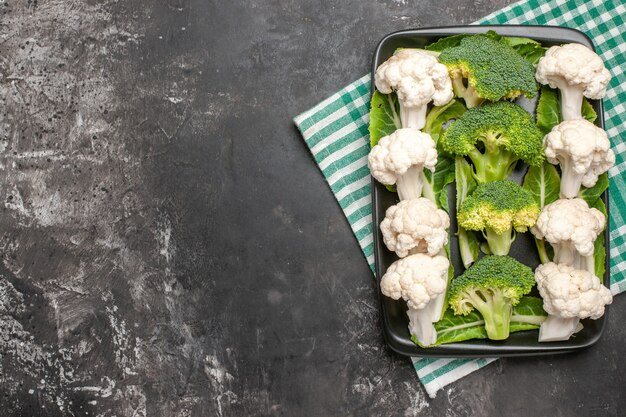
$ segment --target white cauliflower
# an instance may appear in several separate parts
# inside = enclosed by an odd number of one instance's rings
[[[584,119],[577,119],[562,122],[556,126],[544,137],[545,154],[548,161],[553,164],[560,164],[562,173],[560,186],[562,198],[572,198],[578,195],[581,184],[587,187],[592,187],[596,184],[598,177],[615,164],[615,156],[610,147],[610,142],[605,131]]]
[[[541,211],[535,225],[531,231],[536,238],[546,240],[553,246],[555,254],[554,262],[567,265],[579,269],[586,269],[594,272],[594,243],[599,234],[604,230],[606,219],[602,212],[594,208],[590,208],[585,200],[578,198],[574,199],[560,199],[544,207]]]
[[[448,242],[448,233],[446,229],[450,226],[449,216],[445,211],[438,208],[433,202],[425,198],[404,200],[387,209],[385,218],[380,225],[384,243],[390,251],[394,251],[400,258],[405,257],[410,253],[426,253],[431,256],[437,255]]]
[[[431,257],[424,254],[414,254],[393,263],[382,278],[380,284],[381,291],[384,295],[396,300],[401,298],[405,300],[409,308],[409,315],[410,321],[409,328],[411,332],[423,346],[429,346],[435,343],[437,335],[433,325],[439,318],[440,312],[433,311],[438,306],[437,299],[445,293],[448,277],[449,260],[444,256],[437,256]]]
[[[567,340],[575,331],[580,320],[585,318],[598,319],[604,314],[605,306],[612,302],[611,292],[603,285],[598,277],[588,271],[576,269],[569,266],[551,262],[540,266],[535,270],[535,278],[539,292],[544,301],[543,307],[549,316],[540,328],[539,341],[543,342]]]
[[[438,62],[435,56],[425,51],[413,49],[403,49],[398,51],[391,57],[377,68],[375,75],[375,86],[381,93],[386,94],[396,91],[400,105],[400,117],[402,126],[420,129],[424,127],[427,105],[431,100],[437,107],[449,102],[453,96],[452,84],[446,66]]]
[[[386,185],[396,184],[400,200],[413,199],[421,197],[423,185],[426,180],[423,175],[424,168],[434,171],[437,160],[437,152],[435,143],[430,135],[413,128],[404,128],[397,130],[390,135],[383,137],[371,150],[368,156],[368,166],[374,178]]]
[[[583,96],[592,99],[602,99],[605,95],[607,86],[611,77],[602,60],[595,52],[581,44],[572,43],[549,48],[545,55],[539,60],[536,71],[536,80],[540,83],[560,90],[561,96],[561,109],[563,120],[582,119],[582,106]]]

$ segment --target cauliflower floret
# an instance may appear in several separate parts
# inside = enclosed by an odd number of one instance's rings
[[[563,120],[582,119],[581,111],[583,96],[592,99],[600,99],[604,97],[606,89],[611,77],[602,60],[594,51],[580,44],[573,43],[549,48],[545,55],[539,60],[536,71],[536,80],[540,83],[561,90],[561,109]]]
[[[604,313],[605,305],[612,303],[612,295],[608,288],[602,285],[600,279],[588,271],[576,269],[566,265],[551,262],[539,266],[535,272],[535,278],[539,292],[544,301],[544,309],[548,314],[566,318],[584,318],[599,319]]]
[[[399,260],[393,263],[389,268],[381,280],[381,290],[383,294],[396,300],[402,298],[407,301],[409,307],[417,310],[422,309],[434,298],[446,289],[449,262],[447,258],[443,256],[437,256],[431,257],[424,254],[415,254]]]
[[[424,168],[434,171],[437,160],[437,153],[436,146],[431,136],[416,129],[410,128],[397,129],[392,135],[384,136],[371,150],[368,157],[368,166],[373,176],[380,182],[387,185],[396,184],[400,200],[413,199],[421,197],[424,182],[423,173]]]
[[[605,131],[584,119],[576,119],[562,122],[556,126],[544,137],[545,154],[548,161],[553,164],[560,164],[562,172],[561,185],[561,198],[572,198],[578,195],[581,184],[587,187],[592,187],[596,184],[598,177],[615,164],[615,156],[610,147],[610,142]]]
[[[395,205],[388,208],[385,218],[380,224],[383,240],[389,250],[395,252],[401,258],[405,257],[410,253],[426,253],[431,256],[437,255],[448,242],[448,233],[446,229],[450,226],[449,216],[446,212],[440,209],[431,201],[425,198],[418,199],[404,200]]]
[[[594,243],[598,235],[604,230],[606,219],[602,212],[594,208],[590,208],[585,200],[578,198],[574,199],[560,199],[544,207],[540,213],[535,226],[530,230],[536,238],[546,240],[553,246],[555,253],[554,259],[556,263],[568,265],[578,269],[582,268],[594,271],[593,257]]]
[[[378,67],[375,74],[375,87],[382,93],[386,95],[396,90],[400,105],[400,115],[402,126],[420,129],[425,126],[425,117],[428,103],[432,100],[437,107],[446,104],[453,98],[452,84],[446,66],[439,63],[435,56],[425,51],[413,49],[404,49],[399,51]]]
[[[589,318],[596,320],[604,314],[605,306],[612,302],[612,295],[608,288],[602,285],[600,279],[588,271],[575,269],[569,266],[550,262],[539,266],[535,272],[535,278],[539,292],[544,301],[543,308],[549,315],[548,319],[541,326],[539,337],[539,342],[548,341],[567,340],[575,331],[580,319]]]
[[[433,323],[438,321],[440,312],[434,312],[439,304],[436,300],[446,292],[449,262],[445,256],[437,256],[431,257],[424,254],[414,254],[393,263],[382,278],[380,283],[381,291],[384,295],[396,300],[401,298],[407,301],[409,318],[410,319],[409,330],[424,347],[434,344],[437,336]]]

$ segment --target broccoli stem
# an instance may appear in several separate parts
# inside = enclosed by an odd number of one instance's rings
[[[501,256],[508,255],[511,245],[515,239],[515,234],[512,229],[510,229],[500,234],[496,233],[492,228],[486,227],[483,232],[483,235],[487,241],[490,250],[492,254]]]
[[[577,197],[580,190],[584,173],[582,174],[577,173],[574,169],[574,165],[571,158],[565,157],[559,159],[561,169],[560,198],[573,198]]]
[[[493,255],[493,253],[491,251],[487,242],[484,242],[480,244],[480,250],[486,255]]]
[[[489,141],[485,141],[486,146],[484,154],[475,148],[471,151],[468,154],[475,168],[473,175],[477,182],[483,183],[506,179],[510,175],[514,168],[518,159],[513,153],[503,148],[496,146],[490,146]]]
[[[474,88],[469,82],[467,78],[460,76],[456,76],[452,80],[453,89],[455,96],[463,98],[465,102],[467,108],[471,108],[479,105],[485,100],[480,97]]]
[[[541,342],[562,341],[567,340],[575,333],[580,319],[578,317],[570,318],[562,318],[557,316],[549,315],[547,319],[542,323],[539,332],[539,337],[538,341]]]
[[[403,128],[410,128],[421,129],[425,126],[426,122],[426,116],[427,106],[425,105],[418,107],[407,107],[403,105],[402,101],[400,101],[400,116],[401,124]]]
[[[582,119],[583,88],[569,86],[565,81],[563,85],[559,85],[561,104],[561,112],[563,121],[578,119]]]
[[[478,289],[467,293],[468,300],[481,314],[484,320],[488,338],[492,340],[503,340],[509,337],[509,327],[512,314],[512,307],[511,302],[503,293],[500,289]]]
[[[405,173],[397,178],[397,190],[400,200],[416,199],[421,197],[423,185],[422,176],[423,167],[415,165],[409,168]]]

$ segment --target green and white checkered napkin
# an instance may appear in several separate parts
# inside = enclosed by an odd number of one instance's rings
[[[619,190],[626,190],[626,145],[620,136],[626,122],[626,34],[626,6],[621,0],[565,1],[552,1],[524,0],[492,14],[476,23],[483,24],[514,24],[557,25],[579,29],[587,34],[593,41],[613,76],[605,100],[605,126],[617,158],[615,167],[610,170],[610,226],[611,248],[610,255],[611,291],[616,294],[626,290],[626,196]],[[371,201],[370,174],[367,165],[367,155],[369,150],[368,124],[370,76],[366,75],[294,119],[321,170],[345,214],[371,268],[374,272],[373,241],[373,229]],[[434,397],[437,391],[446,385],[486,365],[496,359],[456,359],[412,358],[414,367],[429,396]]]

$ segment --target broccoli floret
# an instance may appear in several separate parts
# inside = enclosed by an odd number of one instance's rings
[[[483,183],[507,178],[511,173],[520,159],[532,166],[539,166],[543,161],[543,136],[541,131],[536,125],[531,115],[521,107],[515,104],[505,101],[488,104],[468,110],[446,130],[440,139],[443,150],[451,154],[459,156],[468,156],[473,164],[474,168],[473,174],[478,183]]]
[[[494,101],[517,98],[522,94],[529,98],[534,97],[538,89],[535,79],[535,67],[514,50],[511,46],[483,35],[475,35],[463,38],[458,46],[448,48],[443,50],[439,56],[439,61],[447,66],[453,85],[455,95],[464,99],[468,108],[476,106],[485,100]]]
[[[475,263],[460,276],[452,281],[449,291],[449,303],[455,314],[466,315],[475,309],[480,312],[484,320],[488,338],[494,340],[502,340],[507,338],[509,334],[509,328],[512,312],[512,307],[517,304],[522,296],[529,293],[534,284],[534,275],[531,269],[510,257],[490,255],[482,258]]]
[[[507,255],[516,236],[516,232],[526,232],[528,228],[534,226],[540,212],[540,208],[529,191],[509,180],[500,180],[479,185],[470,196],[465,199],[457,216],[459,225],[467,230],[482,231],[491,252],[495,255]]]

